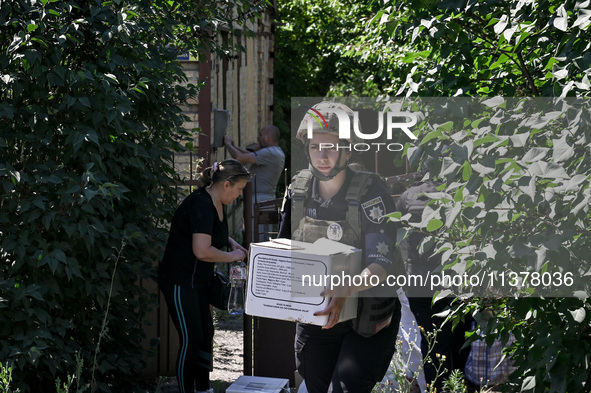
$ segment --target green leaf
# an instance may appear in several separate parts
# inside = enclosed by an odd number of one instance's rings
[[[489,211],[488,213],[487,211],[484,221],[484,226],[487,230],[490,228],[495,228],[498,223],[498,213],[493,211]]]
[[[502,54],[498,59],[498,60],[493,63],[490,67],[490,70],[493,70],[502,66],[506,63],[510,62],[512,60],[506,54]]]
[[[399,243],[401,242],[409,236],[413,231],[411,228],[403,227],[397,229],[397,238],[396,240],[398,244]]]
[[[5,117],[9,119],[12,119],[14,115],[14,108],[7,102],[1,102],[0,105],[0,118]],[[3,137],[1,140],[0,138],[0,147],[5,147],[6,145]]]
[[[394,220],[399,221],[400,220],[402,216],[402,212],[397,211],[386,215],[386,217],[391,218],[389,219]]]
[[[473,164],[472,163],[471,167],[473,170],[482,175],[490,175],[494,174],[495,170],[494,162],[492,167],[488,166],[482,165],[482,163],[477,162]]]
[[[450,289],[443,289],[445,290],[437,291],[436,293],[434,297],[433,296],[432,304],[435,304],[436,302],[449,296],[452,292]]]
[[[492,98],[487,99],[483,101],[482,100],[482,104],[487,106],[491,108],[495,108],[505,103],[506,101],[504,97],[494,97]]]
[[[503,200],[503,198],[499,193],[495,192],[487,195],[486,194],[485,201],[485,206],[486,210],[491,210],[498,206]]]
[[[583,322],[585,320],[586,314],[585,308],[582,307],[573,311],[569,310],[574,320],[579,323]]]
[[[508,24],[507,17],[507,15],[503,15],[499,21],[494,25],[494,29],[495,34],[500,35],[502,34]]]
[[[566,172],[563,167],[559,165],[554,163],[543,162],[539,161],[541,162],[536,162],[530,165],[527,170],[531,174],[539,177],[553,179],[566,179],[570,177]]]
[[[462,179],[465,181],[469,180],[472,175],[472,169],[470,164],[467,160],[462,166],[463,171],[462,172]]]
[[[21,175],[19,171],[9,171],[12,178],[14,184],[17,185],[21,180]]]
[[[459,203],[455,203],[451,209],[446,209],[445,214],[446,212],[446,228],[450,228],[461,211],[461,206]]]
[[[443,221],[442,221],[439,219],[431,219],[426,227],[427,231],[432,232],[437,230],[443,226]]]
[[[523,392],[525,391],[534,389],[536,386],[536,380],[535,376],[527,376],[523,381],[520,391]]]
[[[586,213],[588,211],[589,207],[589,203],[591,196],[589,195],[585,195],[582,199],[577,205],[572,208],[571,213],[573,215],[576,217],[582,212]]]
[[[559,80],[561,80],[567,77],[568,75],[568,70],[565,66],[565,68],[558,68],[550,74],[556,79]]]
[[[520,240],[516,240],[514,244],[510,247],[509,251],[509,255],[515,258],[519,258],[521,257],[530,255],[534,253],[534,250],[526,245],[521,241]]]
[[[590,23],[591,23],[591,10],[587,9],[579,9],[579,14],[576,21],[574,22],[573,27],[577,27],[583,30],[587,29],[588,28]]]
[[[518,48],[529,36],[530,38],[530,33],[528,32],[522,32],[517,39],[515,47]]]
[[[487,136],[474,140],[474,148],[479,147],[480,145],[492,143],[499,141],[499,139],[497,136],[491,135],[487,135]]]
[[[454,129],[454,123],[453,121],[449,121],[442,124],[438,125],[437,126],[437,130],[441,130],[440,131],[449,133],[450,132]]]
[[[81,97],[78,99],[81,104],[86,107],[91,108],[91,106],[90,101],[88,97]]]
[[[55,259],[59,261],[59,262],[66,263],[67,261],[65,253],[60,249],[55,249],[52,253]]]
[[[530,133],[522,133],[520,134],[516,134],[511,136],[510,139],[514,146],[517,147],[523,147],[526,145],[528,138],[529,140]]]
[[[460,168],[461,166],[452,159],[448,157],[444,157],[442,161],[442,163],[441,170],[439,175],[443,177],[451,175],[455,176]]]
[[[465,186],[461,186],[463,187],[457,189],[455,193],[453,198],[454,202],[459,202],[463,200],[465,196],[464,194],[465,188]]]
[[[405,56],[402,60],[405,63],[414,63],[417,59],[418,58],[426,58],[430,55],[430,51],[426,50],[425,51],[408,53]]]
[[[27,27],[27,31],[30,32],[37,30],[39,27],[38,25],[34,24],[29,24]]]
[[[46,198],[41,196],[37,196],[33,201],[33,204],[38,207],[42,210],[45,210],[45,204],[44,202],[48,199]]]
[[[558,8],[557,13],[558,16],[554,19],[553,23],[554,27],[555,27],[560,30],[566,32],[568,29],[568,16],[564,7],[564,4],[563,4]]]
[[[419,146],[426,144],[429,141],[435,138],[438,138],[443,136],[442,132],[440,129],[436,129],[428,134],[422,139],[420,144]]]
[[[527,163],[533,162],[535,161],[539,161],[545,158],[549,150],[551,150],[547,148],[535,147],[531,149],[524,155],[524,156],[522,160]]]
[[[563,162],[568,160],[574,156],[575,152],[572,146],[568,144],[564,138],[560,139],[553,140],[552,158],[555,163]]]
[[[529,177],[531,176],[524,176],[519,179],[518,183],[518,187],[521,192],[528,196],[529,196],[532,201],[535,199],[536,185],[536,180],[535,176]]]

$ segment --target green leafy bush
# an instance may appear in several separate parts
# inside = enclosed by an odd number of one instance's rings
[[[2,5],[1,65],[0,154],[1,219],[0,250],[2,256],[0,357],[14,363],[14,385],[25,391],[43,391],[59,377],[64,380],[75,371],[75,355],[80,352],[88,366],[83,377],[89,379],[96,344],[102,326],[117,250],[122,249],[108,320],[108,332],[103,339],[96,365],[97,391],[132,391],[135,375],[142,371],[141,316],[148,306],[149,298],[136,283],[139,277],[150,277],[155,245],[164,239],[157,222],[170,214],[171,191],[165,187],[173,173],[169,156],[180,147],[177,141],[186,133],[181,129],[183,118],[177,105],[196,92],[194,88],[174,85],[186,80],[172,50],[167,52],[167,34],[154,35],[146,18],[148,9],[137,5],[40,1],[12,3]]]
[[[589,202],[591,165],[589,145],[589,109],[586,103],[578,108],[564,109],[562,118],[527,120],[520,110],[500,107],[479,116],[474,112],[463,114],[450,104],[447,119],[434,126],[425,124],[417,145],[433,153],[445,145],[450,147],[439,171],[446,184],[430,219],[423,223],[425,231],[438,229],[447,236],[437,244],[456,270],[478,271],[484,266],[506,274],[512,272],[536,273],[572,271],[578,280],[589,270],[590,222]],[[538,1],[447,1],[401,0],[386,3],[370,20],[361,22],[363,35],[341,46],[343,51],[371,69],[388,70],[383,90],[386,94],[411,96],[538,97],[588,97],[590,89],[591,59],[589,52],[591,33],[591,14],[587,2],[550,0]],[[589,284],[579,280],[576,292],[564,297],[547,296],[543,298],[473,299],[460,304],[456,316],[485,309],[494,311],[496,316],[488,328],[488,341],[497,337],[506,340],[512,331],[518,341],[511,349],[517,370],[508,389],[532,392],[588,392],[591,386],[590,347],[591,330]],[[552,117],[551,113],[540,111],[541,116]],[[498,123],[491,121],[496,110]]]
[[[214,0],[196,3],[187,1],[31,1],[2,1],[0,10],[0,242],[0,359],[12,365],[13,388],[26,392],[47,392],[58,378],[63,382],[76,373],[77,355],[85,366],[79,384],[101,392],[132,392],[136,387],[136,376],[142,371],[142,317],[152,300],[138,284],[141,278],[153,278],[152,261],[159,256],[166,233],[164,225],[177,201],[170,183],[175,177],[171,154],[182,149],[182,140],[188,136],[179,106],[197,94],[197,87],[188,83],[177,57],[178,51],[210,50],[231,53],[231,47],[223,48],[216,43],[217,27],[223,25],[235,33],[234,26],[259,11],[255,2],[218,5]]]
[[[588,4],[584,2],[553,0],[532,1],[524,0],[502,2],[494,0],[473,1],[459,0],[436,1],[420,0],[398,0],[386,3],[369,21],[362,21],[361,36],[342,46],[342,51],[357,58],[368,67],[384,70],[387,74],[381,78],[384,93],[395,95],[444,96],[571,96],[587,94],[591,86],[589,82],[589,33],[591,22]]]
[[[443,183],[432,204],[428,205],[419,228],[431,236],[426,241],[434,244],[451,273],[474,275],[482,279],[480,286],[463,288],[473,296],[459,303],[459,309],[476,317],[485,309],[495,313],[483,333],[490,345],[495,337],[506,343],[512,332],[517,342],[509,349],[516,369],[508,386],[513,391],[587,393],[591,384],[591,305],[589,301],[591,264],[586,256],[591,246],[591,158],[589,146],[591,120],[588,99],[509,99],[497,98],[481,101],[459,98],[434,101],[421,127],[424,131],[417,147],[409,149],[410,157],[419,157],[421,150],[441,159],[431,170]],[[403,227],[398,237],[403,237],[411,229]]]

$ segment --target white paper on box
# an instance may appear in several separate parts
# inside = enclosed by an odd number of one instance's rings
[[[287,379],[252,376],[241,376],[227,388],[226,393],[254,393],[258,392],[271,393],[282,393],[289,388],[289,380]]]
[[[313,286],[308,280],[305,286],[301,279],[305,275],[316,278],[327,277],[333,274],[340,275],[344,274],[353,275],[360,273],[361,255],[360,250],[322,237],[314,243],[305,243],[283,239],[251,244],[246,303],[246,313],[250,315],[285,320],[298,321],[322,326],[326,324],[328,316],[313,316],[314,312],[320,311],[328,305],[329,298],[320,296],[325,286]],[[340,315],[339,321],[355,318],[357,310],[357,298],[351,296],[345,303]]]

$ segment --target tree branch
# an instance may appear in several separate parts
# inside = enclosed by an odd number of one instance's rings
[[[540,94],[525,64],[521,51],[520,50],[517,54],[519,62],[519,66],[523,73],[526,77],[528,84],[534,96],[539,96]]]

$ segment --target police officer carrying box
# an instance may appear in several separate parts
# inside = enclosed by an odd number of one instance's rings
[[[395,227],[384,215],[394,211],[394,203],[378,174],[367,172],[356,172],[347,166],[352,151],[345,149],[337,149],[337,145],[348,146],[353,140],[339,140],[339,115],[347,114],[353,136],[353,111],[343,104],[324,101],[314,106],[304,117],[297,131],[297,137],[304,145],[309,167],[296,175],[286,193],[283,208],[283,217],[279,237],[308,242],[324,237],[360,248],[362,252],[362,274],[367,278],[363,285],[323,291],[323,295],[331,298],[327,307],[314,315],[328,315],[328,322],[324,327],[299,323],[296,328],[295,348],[297,369],[304,379],[309,393],[343,392],[369,393],[386,372],[395,350],[400,314],[400,305],[396,296],[396,288],[381,285],[389,274],[400,274],[404,269],[399,251],[395,246]],[[347,296],[359,296],[357,319],[338,322],[340,313]],[[372,287],[369,283],[379,281],[380,285]]]

